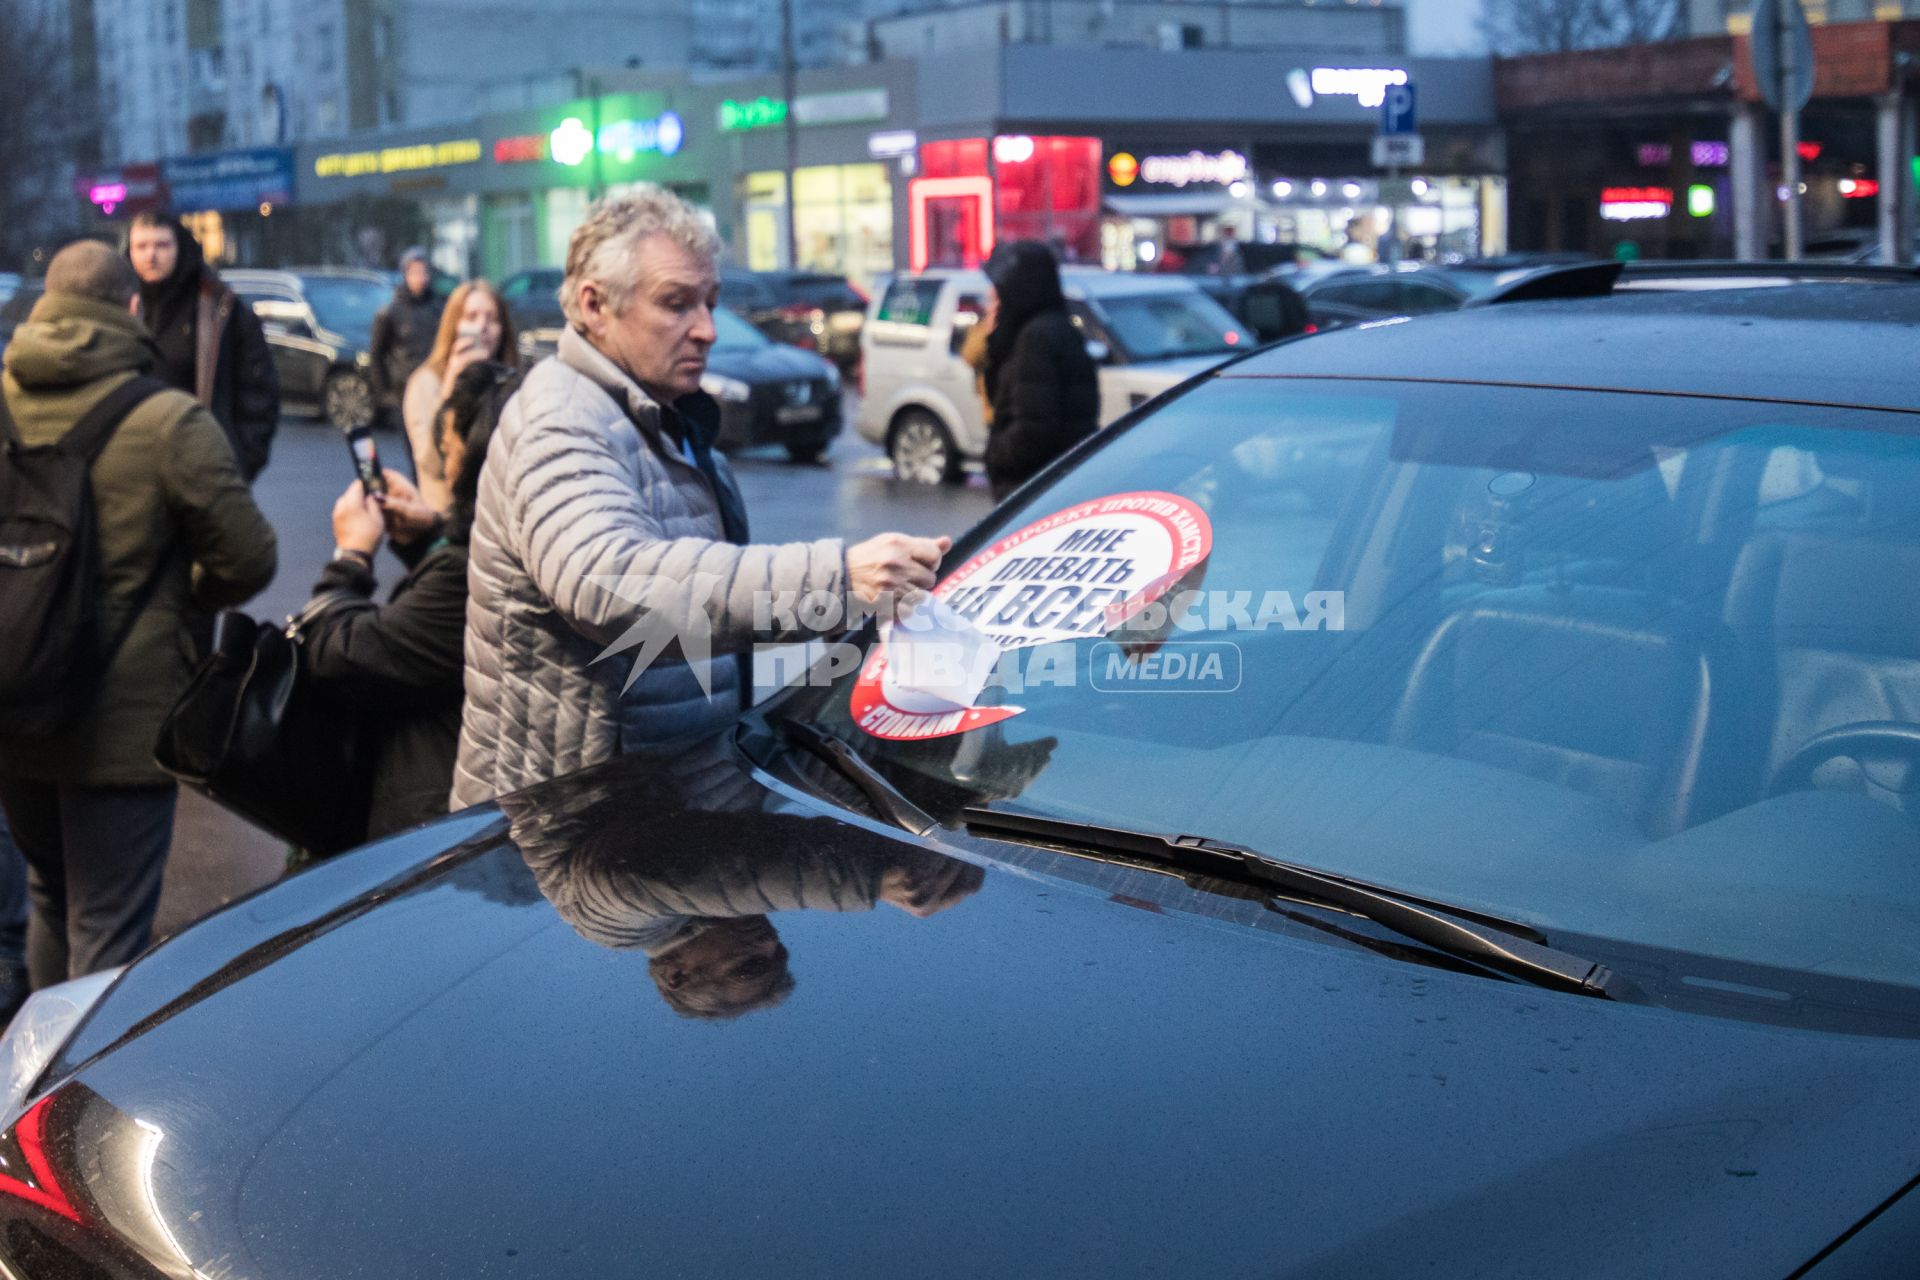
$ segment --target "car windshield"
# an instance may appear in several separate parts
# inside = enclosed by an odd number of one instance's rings
[[[374,280],[348,277],[307,277],[302,282],[304,291],[320,323],[327,329],[344,334],[364,334],[370,332],[376,312],[392,297],[392,289]]]
[[[1088,301],[1110,335],[1130,360],[1138,361],[1191,356],[1216,355],[1249,348],[1251,341],[1241,326],[1223,307],[1197,290],[1097,296]]]
[[[735,312],[723,306],[714,308],[713,314],[717,338],[715,346],[719,349],[755,349],[769,345],[769,340]]]
[[[969,696],[945,680],[905,675],[901,632],[856,668],[825,662],[768,708],[837,735],[942,822],[972,803],[1150,832],[1191,832],[1539,928],[1785,971],[1920,987],[1920,620],[1906,587],[1920,576],[1920,415],[1585,391],[1223,375],[1117,432],[1077,465],[999,509],[948,558],[940,598],[1004,647],[985,691]]]
[[[846,310],[864,310],[866,302],[846,281],[834,278],[814,280],[798,280],[790,283],[786,292],[791,302],[813,306],[829,311]]]

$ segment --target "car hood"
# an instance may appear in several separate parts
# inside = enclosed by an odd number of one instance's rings
[[[1920,1164],[1919,1043],[1795,1030],[1561,995],[1354,950],[1247,901],[1199,893],[1163,876],[953,836],[964,863],[813,797],[805,778],[769,779],[719,747],[609,765],[322,865],[165,944],[124,976],[68,1050],[76,1069],[11,1131],[3,1166],[32,1182],[0,1177],[0,1250],[84,1255],[107,1273],[262,1277],[593,1277],[632,1273],[830,1275],[1787,1275],[1902,1186]]]
[[[713,373],[750,382],[808,379],[817,380],[826,378],[832,366],[820,356],[793,346],[775,343],[756,347],[716,347],[710,352],[708,368]]]

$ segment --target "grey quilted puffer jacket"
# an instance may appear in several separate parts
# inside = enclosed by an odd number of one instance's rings
[[[744,542],[744,504],[725,460],[713,457],[717,486],[661,432],[659,405],[583,337],[569,329],[555,356],[535,366],[503,411],[482,473],[471,542],[463,725],[450,807],[460,809],[637,749],[715,732],[740,711],[742,700],[739,655],[757,642],[794,638],[754,632],[755,601],[764,593],[828,591],[844,598],[847,586],[844,544],[838,538],[779,546],[727,542],[725,512],[733,513]],[[676,643],[633,677],[635,629],[641,638],[706,636],[710,647],[707,689]]]

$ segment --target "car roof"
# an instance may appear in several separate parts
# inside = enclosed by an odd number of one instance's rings
[[[1201,291],[1194,278],[1179,275],[1107,271],[1096,267],[1062,266],[1061,271],[1062,287],[1068,296],[1078,298],[1121,296],[1133,297],[1145,294],[1189,294]],[[987,286],[988,280],[984,272],[977,269],[931,269],[917,274],[906,273],[893,277],[890,283],[920,279],[957,282],[963,285]]]
[[[1377,263],[1373,264],[1351,264],[1317,276],[1312,283],[1313,288],[1373,279],[1410,279],[1437,282],[1458,292],[1467,289],[1466,283],[1454,278],[1455,268],[1426,263],[1404,263],[1396,264]],[[1501,269],[1497,274],[1510,274],[1516,277],[1531,268],[1510,268]],[[1484,270],[1471,270],[1467,273],[1476,285],[1480,278],[1490,273]]]
[[[298,289],[303,280],[322,278],[349,279],[385,285],[393,282],[389,274],[367,269],[335,267],[291,267],[278,269],[239,268],[223,270],[220,274],[222,280],[232,283],[251,283]]]
[[[1229,376],[1290,376],[1486,383],[1792,401],[1920,412],[1920,386],[1910,369],[1920,338],[1920,285],[1819,283],[1759,289],[1623,293],[1613,296],[1495,306],[1345,329],[1277,346],[1234,363]]]

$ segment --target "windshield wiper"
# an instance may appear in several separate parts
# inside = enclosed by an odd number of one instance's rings
[[[792,720],[768,718],[767,722],[785,740],[830,766],[838,775],[858,788],[878,814],[885,820],[916,836],[925,836],[938,825],[935,821],[889,782],[839,738],[811,724]]]
[[[1273,858],[1246,847],[1189,835],[1165,835],[970,807],[961,812],[968,832],[975,835],[1108,859],[1133,860],[1153,870],[1175,872],[1196,889],[1219,891],[1208,880],[1255,891],[1252,896],[1341,911],[1370,921],[1426,948],[1532,985],[1605,999],[1637,1001],[1643,998],[1631,983],[1602,964],[1549,947],[1541,936],[1525,926],[1426,901]]]

